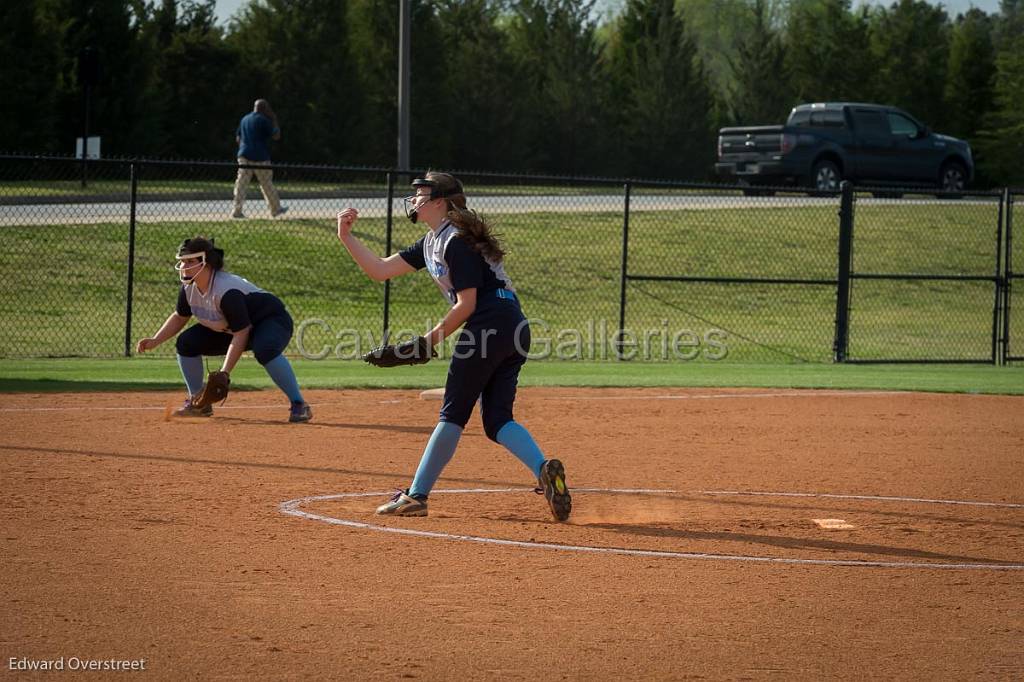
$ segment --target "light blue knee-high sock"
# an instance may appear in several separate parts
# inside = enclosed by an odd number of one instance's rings
[[[513,454],[531,470],[535,477],[539,477],[545,459],[542,452],[526,428],[514,421],[509,421],[496,433],[496,440]]]
[[[263,366],[274,382],[287,396],[293,402],[303,402],[303,398],[301,393],[292,367],[290,363],[284,355],[279,355]]]
[[[187,357],[177,354],[177,360],[187,388],[190,396],[198,394],[202,389],[204,382],[204,372],[202,356]]]
[[[425,497],[429,495],[441,472],[453,456],[462,433],[464,429],[453,423],[443,421],[438,423],[428,442],[409,491],[409,495]]]

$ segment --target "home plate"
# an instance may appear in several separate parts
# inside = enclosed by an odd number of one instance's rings
[[[854,529],[856,526],[842,519],[812,519],[813,522],[823,529]]]
[[[425,400],[439,400],[444,398],[445,389],[443,388],[435,388],[422,391],[419,395],[420,399]]]

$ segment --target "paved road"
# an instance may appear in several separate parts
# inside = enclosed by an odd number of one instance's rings
[[[549,213],[622,213],[625,199],[619,195],[529,195],[525,196],[477,196],[471,198],[471,207],[485,214],[544,212]],[[128,202],[90,203],[0,206],[0,226],[71,224],[90,224],[129,221],[130,207]],[[701,195],[650,195],[632,196],[630,211],[703,210],[748,208],[781,208],[819,206],[838,206],[838,198],[784,197],[753,197],[705,194]],[[137,204],[136,220],[140,223],[221,221],[229,218],[232,207],[230,199],[219,200],[141,202]],[[332,221],[335,214],[346,206],[355,206],[365,218],[386,216],[386,200],[382,198],[292,199],[283,201],[289,208],[286,218]],[[858,200],[858,205],[896,203],[903,205],[940,203],[948,206],[951,202],[924,198],[892,200],[863,198]],[[269,218],[266,203],[261,199],[251,199],[246,204],[246,214],[251,218]],[[394,200],[393,210],[396,217],[405,216],[401,200]],[[969,203],[996,203],[994,198],[973,200]]]

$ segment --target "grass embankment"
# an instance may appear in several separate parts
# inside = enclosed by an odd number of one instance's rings
[[[255,220],[198,223],[185,215],[179,220],[138,225],[135,249],[131,341],[153,333],[173,308],[177,287],[172,258],[183,237],[200,233],[211,235],[227,250],[227,267],[282,297],[305,333],[290,348],[340,358],[372,346],[382,327],[383,286],[366,279],[337,242],[331,220]],[[691,367],[726,353],[714,367],[739,363],[827,363],[831,360],[835,313],[835,286],[631,281],[627,286],[626,324],[637,356]],[[116,356],[123,353],[128,250],[126,224],[3,227],[8,277],[0,290],[1,344],[13,354],[27,356]],[[535,350],[548,349],[551,356],[587,360],[611,356],[619,315],[622,215],[606,213],[556,213],[539,211],[490,215],[508,247],[507,268],[533,321]],[[777,278],[835,280],[837,221],[834,204],[772,207],[771,201],[738,207],[719,199],[718,207],[673,211],[644,211],[640,197],[630,218],[629,270],[633,275]],[[852,358],[983,359],[990,355],[993,288],[990,282],[893,281],[854,281],[850,339]],[[944,202],[913,204],[895,202],[857,207],[854,272],[989,275],[994,268],[996,206],[990,203]],[[422,273],[397,279],[391,285],[391,329],[420,333],[444,313],[445,306],[429,277]],[[360,219],[356,231],[375,251],[384,252],[384,219]],[[396,219],[395,249],[412,243],[424,230]],[[174,349],[169,343],[157,351],[170,358]],[[1015,322],[1012,331],[1024,336],[1024,323]]]

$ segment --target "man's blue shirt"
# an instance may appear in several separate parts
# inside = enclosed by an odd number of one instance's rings
[[[270,118],[257,112],[251,112],[241,119],[236,134],[240,139],[240,143],[237,156],[253,161],[269,161],[271,157],[270,152],[270,141],[277,130]]]

